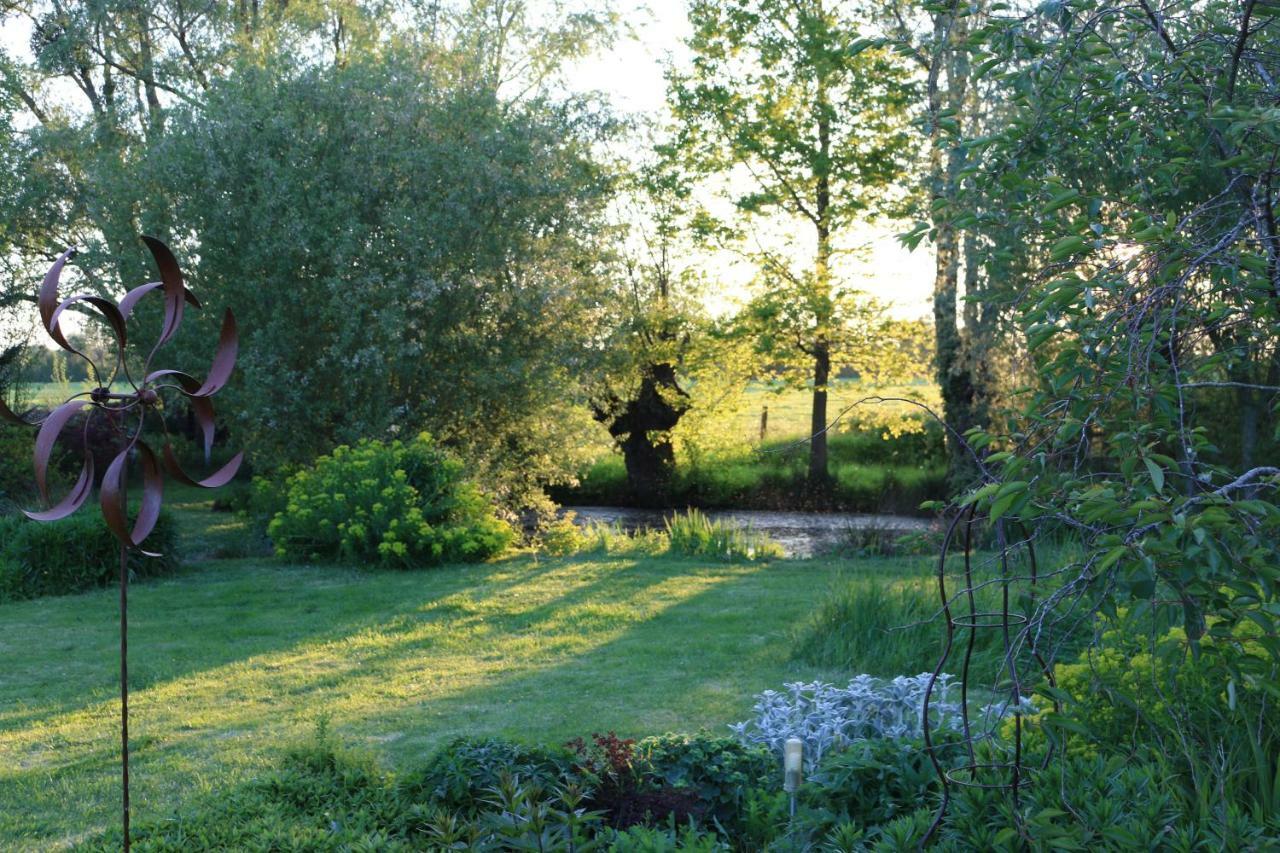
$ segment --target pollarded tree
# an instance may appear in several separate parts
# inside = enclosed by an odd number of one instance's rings
[[[670,160],[659,151],[659,157],[635,170],[626,189],[630,237],[616,262],[609,297],[604,301],[598,377],[593,383],[590,405],[594,418],[606,427],[623,455],[631,498],[639,506],[663,506],[668,502],[675,461],[672,431],[690,407],[690,398],[680,373],[702,327],[700,309],[690,292],[691,271],[679,269],[676,262],[688,197],[687,186],[670,167]]]
[[[690,8],[692,61],[688,69],[670,74],[672,106],[683,126],[686,160],[693,173],[720,178],[716,188],[733,206],[733,213],[710,227],[758,264],[767,293],[754,312],[757,318],[776,317],[788,326],[776,339],[808,362],[812,379],[812,435],[809,466],[810,481],[821,488],[827,484],[827,384],[846,359],[844,320],[864,312],[855,294],[842,285],[836,258],[848,250],[848,233],[857,221],[889,211],[911,147],[906,115],[912,91],[898,58],[858,35],[858,25],[845,6],[823,0],[694,0]],[[798,222],[807,234],[807,247],[777,246],[773,235],[786,233]]]

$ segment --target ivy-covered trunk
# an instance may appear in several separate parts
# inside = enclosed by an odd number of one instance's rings
[[[953,491],[959,491],[972,481],[976,469],[961,437],[970,428],[987,425],[978,416],[978,396],[985,396],[978,386],[988,372],[982,338],[986,330],[971,322],[979,313],[966,311],[967,327],[962,331],[959,320],[959,282],[963,244],[970,250],[973,241],[965,240],[953,223],[964,157],[957,141],[947,129],[946,123],[962,120],[967,109],[970,69],[965,41],[969,32],[968,15],[956,9],[935,14],[935,42],[940,46],[930,65],[927,83],[929,134],[930,193],[935,251],[935,271],[933,292],[936,356],[935,368],[947,424],[948,479]],[[971,288],[977,284],[975,252],[965,251],[966,284]]]

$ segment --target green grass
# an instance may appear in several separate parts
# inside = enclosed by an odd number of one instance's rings
[[[764,408],[768,409],[766,440],[794,438],[810,435],[811,429],[812,391],[790,388],[773,383],[758,382],[748,386],[741,405],[725,426],[736,438],[753,443],[759,441],[761,415]],[[918,399],[936,410],[940,404],[939,390],[932,384],[919,384],[871,387],[853,380],[838,380],[831,385],[828,397],[828,422],[834,420],[847,407],[868,396],[899,397]],[[916,407],[900,402],[865,403],[850,411],[845,419],[875,423],[886,422],[919,411]]]
[[[541,560],[526,556],[486,565],[398,573],[275,564],[258,558],[197,561],[175,576],[134,587],[130,608],[134,811],[143,817],[161,817],[192,796],[248,779],[275,761],[286,743],[311,731],[321,714],[344,739],[375,746],[392,766],[419,760],[435,745],[458,734],[497,735],[548,743],[610,729],[629,735],[720,727],[747,715],[753,694],[793,678],[848,676],[847,672],[797,663],[791,658],[792,630],[814,610],[838,567],[833,561],[739,564],[637,555]],[[0,605],[0,848],[47,848],[92,835],[117,820],[116,593],[107,589],[80,595]],[[229,516],[208,513],[192,493],[179,491],[169,497],[190,535],[187,551],[208,554],[247,546],[247,532]],[[861,569],[895,575],[920,561],[869,559]]]
[[[865,404],[846,414],[828,434],[830,491],[816,494],[808,480],[811,393],[761,382],[750,385],[736,407],[720,416],[710,430],[703,424],[696,438],[676,432],[677,459],[668,505],[710,508],[759,509],[818,509],[869,512],[914,513],[922,502],[946,498],[946,456],[941,429],[918,409],[906,403]],[[594,462],[581,471],[577,487],[553,489],[552,497],[563,504],[629,505],[632,501],[622,457],[616,448],[602,444]],[[869,387],[853,380],[833,384],[829,405],[829,420],[835,420],[843,408],[871,394],[919,399],[937,409],[937,388],[924,384],[883,388]],[[768,428],[764,442],[760,440],[760,412],[768,407]]]
[[[94,387],[94,383],[86,381],[70,382],[65,384],[52,382],[34,383],[24,386],[23,391],[27,404],[48,407],[61,403],[74,394],[89,390]]]
[[[815,495],[807,480],[807,446],[786,440],[771,441],[760,447],[740,445],[707,453],[692,462],[678,458],[670,505],[711,508],[758,509],[833,509],[860,512],[915,513],[922,501],[946,498],[946,471],[940,435],[915,433],[887,441],[874,432],[833,434],[829,446],[832,483],[829,495]],[[625,467],[621,455],[612,452],[597,459],[582,475],[578,488],[557,490],[553,496],[564,504],[627,505],[629,498]]]

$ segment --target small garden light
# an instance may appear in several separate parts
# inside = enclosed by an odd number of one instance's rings
[[[784,745],[784,791],[790,795],[790,810],[792,818],[794,818],[796,807],[796,794],[802,780],[803,742],[799,737],[792,737],[787,739]]]

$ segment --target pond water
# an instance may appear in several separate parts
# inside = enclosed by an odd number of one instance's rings
[[[705,515],[714,520],[723,520],[767,534],[781,545],[787,556],[801,558],[834,551],[849,539],[852,531],[876,530],[897,533],[925,532],[932,524],[926,519],[898,515],[874,514],[798,512],[759,510],[704,510]],[[683,511],[679,509],[642,509],[625,507],[571,506],[562,510],[575,513],[579,524],[595,522],[610,524],[617,523],[629,531],[663,527],[665,519]]]

